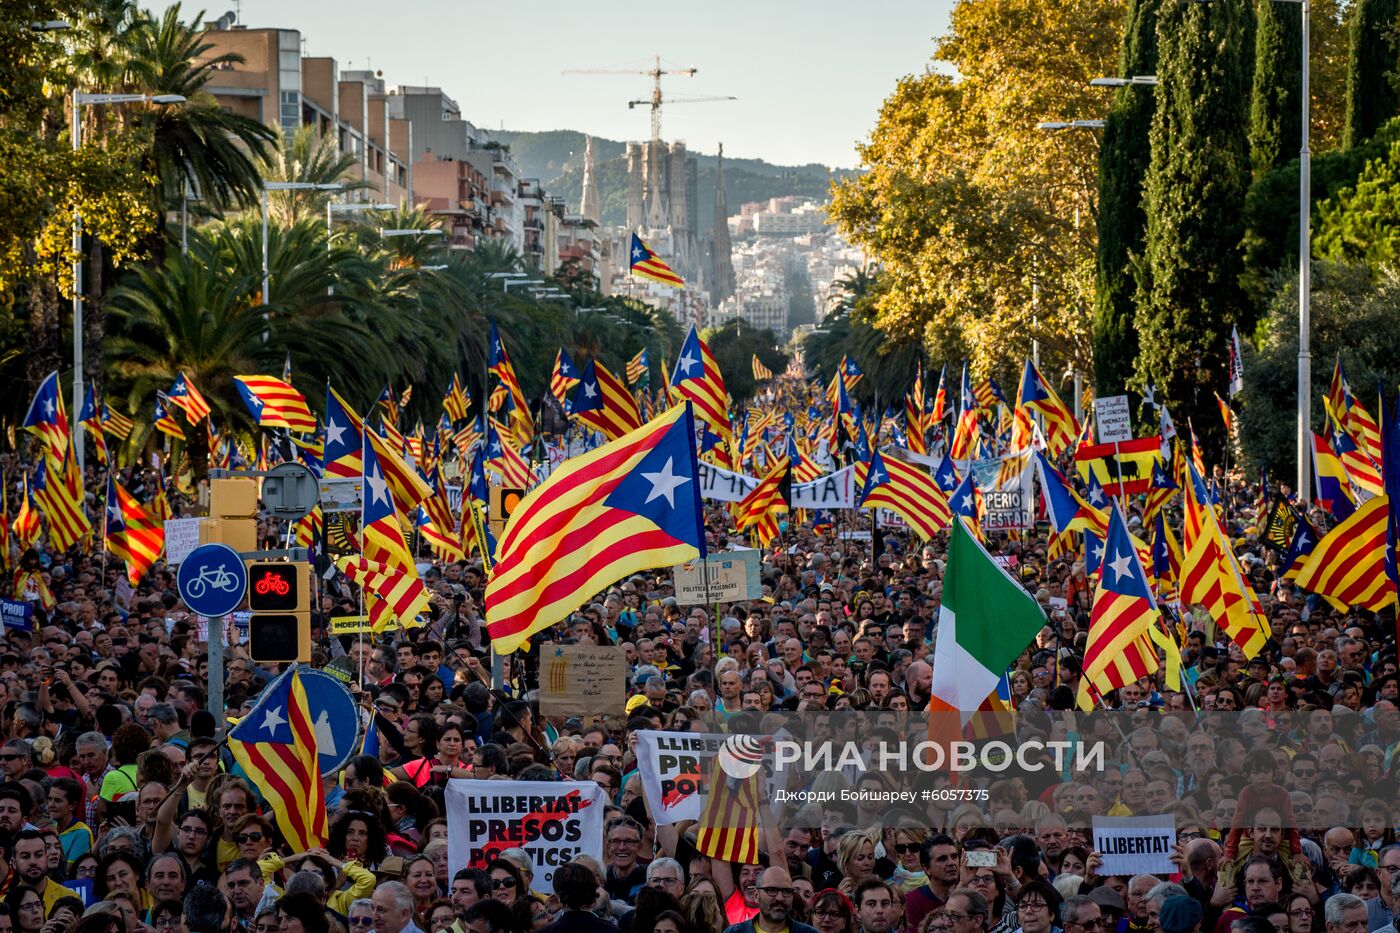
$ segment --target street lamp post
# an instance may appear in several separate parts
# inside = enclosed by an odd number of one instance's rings
[[[79,418],[81,414],[84,393],[83,372],[83,331],[82,220],[80,212],[75,207],[72,226],[73,326],[73,418]],[[81,105],[105,105],[148,102],[166,104],[183,103],[187,98],[173,94],[108,94],[86,93],[75,90],[72,95],[72,120],[71,141],[74,154],[81,149]],[[84,470],[84,431],[74,431],[75,462],[80,473]],[[36,24],[31,28],[56,29],[68,28],[66,22],[58,20],[43,24]]]
[[[390,210],[397,206],[391,203],[352,202],[348,203],[339,203],[331,201],[327,203],[326,221],[327,251],[328,258],[333,250],[331,245],[333,218],[335,214],[356,212],[372,210]],[[327,289],[328,296],[334,295],[334,287],[331,283]]]
[[[268,235],[269,191],[301,191],[306,190],[341,191],[344,187],[338,183],[290,182],[268,181],[263,184],[262,197],[262,301],[264,306],[270,305],[270,281]]]
[[[1310,427],[1311,374],[1310,332],[1310,202],[1311,198],[1310,103],[1310,0],[1298,0],[1300,4],[1301,26],[1301,109],[1299,264],[1299,319],[1297,467],[1297,495],[1305,507],[1311,500],[1310,462],[1311,458]]]
[[[492,279],[499,279],[503,280],[503,292],[508,290],[509,284],[512,280],[528,278],[528,274],[521,272],[496,272],[494,273],[488,273],[486,277]]]

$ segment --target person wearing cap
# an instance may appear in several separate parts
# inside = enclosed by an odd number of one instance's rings
[[[1200,903],[1193,897],[1186,895],[1174,895],[1163,900],[1159,915],[1159,925],[1162,933],[1199,933],[1204,916],[1204,912]]]

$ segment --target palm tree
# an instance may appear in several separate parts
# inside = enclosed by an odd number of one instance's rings
[[[219,67],[243,61],[241,57],[230,53],[211,58],[201,58],[213,45],[203,40],[202,14],[188,24],[180,20],[181,5],[177,3],[165,10],[159,22],[144,19],[130,32],[128,73],[133,84],[145,93],[181,95],[187,99],[182,106],[158,107],[144,113],[154,129],[149,165],[161,180],[161,217],[165,206],[180,198],[187,181],[194,183],[202,198],[216,209],[255,204],[260,190],[259,161],[265,159],[276,132],[255,119],[223,110],[205,88]]]
[[[258,159],[258,170],[264,181],[340,184],[342,193],[371,188],[367,181],[351,179],[351,174],[359,163],[352,153],[338,153],[335,139],[318,134],[311,126],[300,126],[289,139],[280,129],[274,132],[274,144]],[[285,226],[301,218],[323,218],[328,203],[337,196],[335,192],[311,191],[283,191],[269,193],[269,220]]]

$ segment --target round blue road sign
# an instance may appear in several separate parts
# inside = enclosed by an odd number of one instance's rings
[[[225,544],[214,543],[201,545],[190,553],[181,564],[177,576],[177,588],[180,596],[193,612],[209,618],[221,617],[237,608],[246,594],[248,581],[246,567],[239,553]]]
[[[345,766],[358,750],[360,719],[356,705],[347,688],[333,676],[301,665],[298,671],[306,696],[317,744],[320,771],[323,776],[334,772]]]

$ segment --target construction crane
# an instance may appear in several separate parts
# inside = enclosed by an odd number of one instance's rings
[[[630,109],[649,104],[651,112],[651,138],[653,142],[659,142],[661,138],[661,110],[664,104],[693,103],[732,100],[738,100],[733,96],[719,96],[684,98],[664,98],[661,87],[661,76],[674,75],[693,77],[697,72],[698,68],[663,69],[659,54],[655,56],[653,68],[645,70],[619,69],[567,69],[562,74],[625,75],[633,75],[638,74],[651,77],[653,81],[653,87],[650,99],[632,100],[627,103]]]

